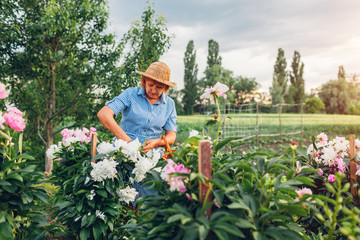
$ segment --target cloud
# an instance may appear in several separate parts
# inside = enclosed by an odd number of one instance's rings
[[[223,67],[234,72],[236,76],[254,77],[261,85],[263,90],[268,90],[272,80],[273,69],[276,59],[278,48],[282,48],[285,52],[289,71],[294,51],[298,51],[305,66],[304,72],[305,86],[307,92],[336,77],[339,65],[344,65],[346,73],[358,73],[360,69],[360,53],[358,32],[360,32],[360,15],[358,11],[360,7],[360,1],[356,0],[341,1],[331,0],[294,0],[290,1],[278,0],[251,1],[245,0],[199,0],[195,1],[189,0],[178,1],[154,0],[154,8],[156,12],[166,17],[169,32],[176,35],[171,47],[161,59],[166,62],[172,70],[172,77],[181,89],[183,85],[183,76],[184,68],[183,59],[187,43],[193,39],[197,53],[197,62],[199,66],[199,79],[203,76],[206,65],[208,40],[213,39],[219,43],[220,51],[223,61]],[[147,4],[142,0],[127,1],[123,0],[110,0],[110,15],[112,26],[118,36],[122,36],[129,28],[132,21],[139,19]]]

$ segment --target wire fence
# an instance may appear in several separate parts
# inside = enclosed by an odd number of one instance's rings
[[[266,137],[281,136],[301,134],[303,133],[303,124],[304,120],[303,111],[303,104],[277,104],[275,105],[254,103],[235,105],[225,104],[221,106],[221,111],[224,115],[225,119],[222,131],[222,138],[234,137],[238,137],[240,141],[255,138],[258,144],[260,137]],[[208,115],[216,113],[216,109],[205,108],[200,111],[200,115]]]

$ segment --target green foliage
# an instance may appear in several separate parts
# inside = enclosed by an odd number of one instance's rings
[[[184,89],[182,90],[183,94],[182,102],[184,105],[184,112],[189,115],[192,115],[194,112],[194,106],[196,102],[196,101],[199,97],[198,82],[197,76],[198,70],[198,66],[196,62],[196,51],[194,48],[194,43],[192,39],[188,44],[186,50],[184,58],[184,64],[185,68],[184,73]]]
[[[304,230],[297,222],[298,218],[309,216],[309,212],[307,208],[310,204],[306,197],[297,200],[298,195],[293,191],[303,184],[312,184],[312,180],[305,176],[295,176],[294,171],[288,167],[290,163],[289,158],[282,156],[272,157],[264,152],[256,152],[243,155],[237,153],[236,149],[222,153],[212,159],[212,179],[207,182],[209,188],[212,192],[212,201],[205,203],[200,202],[198,194],[199,182],[205,182],[204,176],[198,172],[197,159],[198,137],[191,137],[183,142],[177,150],[173,160],[192,170],[191,174],[182,174],[189,179],[186,182],[186,193],[171,191],[166,183],[160,178],[159,173],[153,172],[152,177],[148,182],[159,194],[143,197],[139,200],[144,216],[137,224],[129,224],[124,227],[137,239],[286,239],[290,238],[299,239],[304,239]],[[210,218],[206,217],[205,213],[208,209],[212,209],[212,214]]]
[[[6,130],[1,134],[0,145],[0,239],[30,239],[36,237],[43,237],[45,232],[45,228],[48,224],[45,211],[35,209],[43,202],[47,203],[48,195],[44,187],[39,185],[45,181],[42,172],[38,171],[36,165],[32,163],[35,159],[30,155],[26,153],[22,153],[22,137],[23,133],[10,133],[11,130]]]
[[[347,109],[349,104],[354,102],[357,98],[357,87],[355,84],[348,81],[342,78],[336,80],[332,80],[322,85],[319,93],[319,97],[321,98],[325,105],[326,113],[333,114],[344,114],[346,109]]]
[[[272,98],[272,102],[273,104],[284,103],[284,96],[286,93],[287,89],[288,75],[286,71],[286,65],[287,67],[286,59],[284,55],[284,51],[280,48],[279,47],[276,62],[274,66],[274,70],[273,77],[272,87],[270,87],[270,93]]]
[[[5,70],[0,77],[7,80],[13,91],[11,101],[21,106],[29,114],[28,123],[30,127],[26,129],[26,135],[35,136],[32,141],[40,141],[48,147],[53,143],[53,139],[59,128],[61,129],[64,119],[71,117],[77,122],[83,122],[92,116],[96,117],[97,106],[103,105],[108,93],[99,90],[106,89],[107,84],[117,78],[119,74],[115,63],[119,60],[121,49],[116,43],[114,35],[104,33],[107,27],[108,12],[106,0],[89,1],[84,0],[75,2],[70,0],[50,1],[31,0],[2,5],[7,9],[2,14],[6,20],[1,26],[1,31],[9,37],[0,40],[2,46],[6,46],[5,50],[1,52],[1,68]],[[46,171],[51,171],[51,163],[47,162]]]
[[[327,191],[335,195],[332,198],[321,195],[315,196],[316,203],[319,208],[316,214],[317,219],[319,219],[323,224],[323,228],[326,232],[323,236],[324,239],[337,239],[341,236],[345,237],[352,240],[358,239],[360,232],[360,220],[359,216],[360,210],[358,207],[354,206],[349,207],[349,202],[352,206],[353,201],[352,196],[349,196],[350,183],[346,182],[344,185],[342,180],[345,178],[345,174],[336,173],[335,181],[333,185],[329,183],[325,184]]]
[[[324,109],[325,111],[325,106],[323,102],[320,98],[316,97],[311,97],[306,100],[304,107],[305,112],[310,113],[321,113]]]
[[[122,65],[120,69],[121,75],[118,81],[114,82],[110,85],[112,94],[110,95],[113,97],[117,96],[121,90],[138,85],[141,76],[135,72],[140,71],[144,72],[150,64],[158,60],[170,47],[171,40],[174,36],[168,34],[168,30],[166,26],[166,19],[162,16],[155,16],[155,10],[149,5],[142,14],[141,21],[134,21],[129,30],[123,37],[121,41],[122,46],[126,49],[130,49],[124,55],[124,60],[122,61]],[[121,86],[119,83],[121,80]]]

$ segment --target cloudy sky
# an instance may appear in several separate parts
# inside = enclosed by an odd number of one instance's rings
[[[177,90],[183,88],[183,78],[184,68],[183,59],[187,43],[193,39],[197,53],[197,63],[199,67],[198,79],[203,77],[206,64],[208,42],[211,38],[219,43],[223,67],[234,72],[234,76],[241,76],[253,78],[261,85],[260,90],[268,92],[272,82],[273,68],[279,48],[284,49],[289,71],[294,51],[298,51],[305,66],[304,71],[305,87],[307,94],[311,90],[332,79],[336,79],[339,65],[343,65],[347,74],[360,74],[360,0],[216,0],[153,0],[153,7],[157,13],[167,18],[168,32],[175,35],[170,48],[160,59],[169,65],[173,81],[178,85]],[[120,38],[130,27],[132,21],[140,19],[142,13],[148,5],[145,0],[110,0],[110,21],[109,30],[114,33]]]

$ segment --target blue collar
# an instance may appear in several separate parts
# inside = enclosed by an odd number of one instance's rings
[[[165,104],[166,102],[166,94],[163,92],[159,101],[153,104],[161,104],[159,103]],[[145,92],[145,88],[141,87],[139,87],[138,90],[137,95],[142,95],[145,99],[146,97]]]

